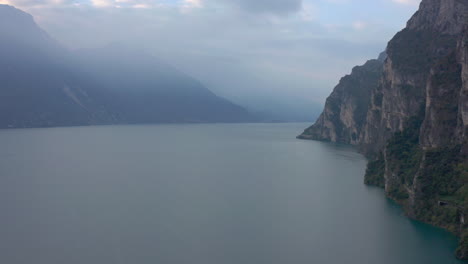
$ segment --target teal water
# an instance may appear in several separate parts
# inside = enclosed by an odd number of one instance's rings
[[[294,139],[307,124],[218,124],[204,125],[117,126],[11,130],[0,130],[0,263],[17,264],[250,264],[458,264],[453,255],[457,240],[448,232],[406,219],[399,207],[386,199],[381,189],[365,186],[363,182],[366,160],[350,147]]]

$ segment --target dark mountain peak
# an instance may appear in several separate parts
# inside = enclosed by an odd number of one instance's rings
[[[369,74],[367,73],[374,72],[381,72],[382,65],[382,61],[381,61],[377,59],[373,59],[366,61],[363,65],[359,66],[355,66],[352,70],[352,75]]]
[[[34,31],[42,31],[37,25],[31,15],[10,5],[0,5],[0,32],[3,34],[8,33],[21,32],[25,34],[30,33]]]
[[[464,0],[423,0],[420,5],[420,8],[408,22],[407,27],[408,29],[417,30],[433,30],[444,34],[455,35],[460,34],[468,20],[468,1]]]
[[[10,49],[21,48],[25,48],[50,52],[56,52],[60,49],[62,49],[59,44],[37,25],[33,17],[29,14],[12,6],[6,5],[0,5],[0,34],[2,37],[2,41],[0,44],[0,48],[7,53],[12,53]]]
[[[32,16],[29,14],[21,10],[9,5],[0,4],[0,22],[4,23],[9,22],[22,22],[34,24],[34,20]]]

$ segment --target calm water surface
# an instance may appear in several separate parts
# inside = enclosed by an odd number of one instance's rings
[[[382,190],[365,186],[363,180],[366,160],[351,148],[310,141],[301,141],[294,138],[308,124],[261,124],[217,125],[112,126],[103,127],[9,130],[0,130],[0,263],[13,264],[265,264],[456,264],[453,254],[457,239],[441,230],[408,220],[397,206],[385,199]]]

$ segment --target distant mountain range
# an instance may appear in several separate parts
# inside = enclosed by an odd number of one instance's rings
[[[118,45],[111,45],[101,49],[70,51],[53,39],[36,24],[32,16],[11,6],[0,4],[0,128],[46,127],[111,124],[164,123],[221,122],[247,122],[255,120],[254,116],[243,108],[217,96],[203,86],[200,82],[147,54]]]

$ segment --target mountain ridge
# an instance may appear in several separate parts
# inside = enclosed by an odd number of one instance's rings
[[[18,128],[117,124],[180,123],[245,122],[256,120],[248,111],[216,95],[203,86],[200,82],[147,54],[137,51],[115,47],[111,52],[105,48],[98,49],[90,56],[73,52],[62,46],[38,26],[31,15],[9,5],[0,5],[0,33],[2,37],[0,48],[0,128]]]
[[[359,114],[366,116],[363,125],[357,126],[357,117],[349,110],[351,105],[339,100],[335,103],[341,107],[335,109],[329,104],[325,106],[325,120],[320,119],[311,127],[305,130],[299,138],[331,141],[356,145],[370,159],[365,177],[366,184],[379,186],[385,189],[386,195],[401,204],[409,217],[442,227],[461,237],[456,254],[459,259],[468,259],[468,229],[465,219],[468,206],[468,145],[467,141],[468,121],[468,65],[467,60],[468,2],[461,0],[422,0],[419,9],[408,22],[406,28],[396,34],[388,44],[386,51],[388,56],[382,66],[382,73],[378,80],[369,91],[369,100],[366,111]],[[357,135],[350,141],[348,134],[342,135],[336,127],[344,127]],[[329,129],[329,133],[325,135],[317,132]],[[358,96],[349,89],[349,97]],[[339,124],[332,127],[327,124]]]

